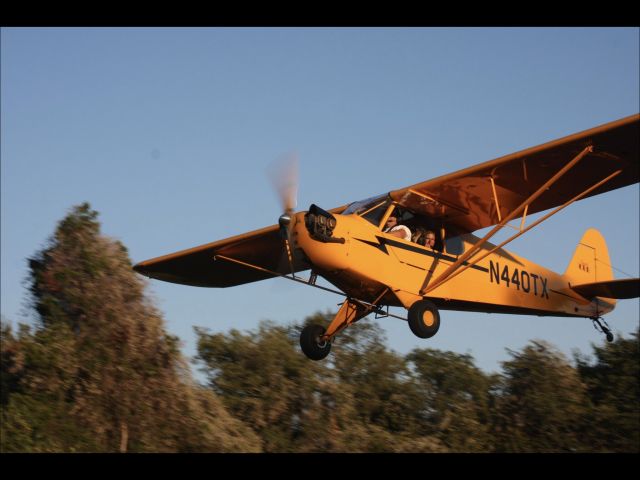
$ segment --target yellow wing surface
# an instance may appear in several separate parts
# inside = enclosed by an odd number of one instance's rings
[[[560,206],[616,171],[618,175],[587,194],[585,198],[636,183],[639,178],[640,115],[634,115],[604,125],[407,187],[390,192],[390,197],[401,205],[417,213],[444,219],[448,223],[468,232],[494,225],[524,202],[575,157],[587,147],[593,147],[569,172],[527,206],[529,214]],[[219,254],[281,274],[292,273],[284,252],[284,243],[280,237],[277,224],[265,228],[141,262],[134,267],[136,271],[150,277],[170,282],[203,287],[228,287],[270,278],[275,275],[236,263],[213,259]],[[302,259],[294,259],[294,272],[311,268]],[[342,206],[329,211],[337,214],[346,207]]]

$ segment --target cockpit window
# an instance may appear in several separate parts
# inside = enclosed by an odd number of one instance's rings
[[[391,200],[386,193],[375,197],[371,197],[360,201],[355,202],[350,205],[341,213],[345,215],[352,214],[356,214],[361,216],[374,225],[378,226]]]

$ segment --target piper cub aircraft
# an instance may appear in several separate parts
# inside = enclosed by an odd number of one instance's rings
[[[564,274],[556,273],[504,249],[505,245],[578,200],[637,183],[639,178],[640,115],[635,115],[420,183],[326,211],[313,203],[307,211],[294,212],[296,185],[286,173],[279,186],[284,208],[279,224],[138,263],[134,270],[154,279],[198,287],[229,287],[279,276],[342,295],[346,298],[329,326],[308,325],[300,332],[301,351],[313,361],[327,357],[337,333],[371,313],[407,320],[412,333],[421,338],[433,337],[440,327],[440,310],[447,310],[590,318],[610,342],[614,338],[601,316],[613,310],[617,299],[639,297],[640,279],[614,279],[605,240],[597,230],[588,229],[577,246]],[[513,236],[495,246],[488,241],[513,219],[520,219]],[[413,235],[404,239],[385,227],[392,216]],[[407,308],[408,319],[389,313],[390,306]],[[528,215],[550,211],[526,226]],[[340,291],[315,283],[319,275]],[[481,238],[472,232],[492,226]],[[310,269],[309,279],[295,274]]]

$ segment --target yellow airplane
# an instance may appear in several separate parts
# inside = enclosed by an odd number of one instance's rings
[[[296,184],[292,174],[282,175],[279,187],[285,210],[275,225],[138,263],[134,270],[151,278],[186,285],[204,287],[228,287],[280,276],[347,297],[329,326],[307,325],[300,334],[300,344],[305,356],[317,361],[326,357],[338,332],[371,313],[407,320],[412,333],[421,338],[433,337],[440,327],[440,310],[458,310],[493,313],[585,317],[593,320],[610,342],[614,338],[601,316],[613,310],[618,299],[639,297],[640,279],[614,280],[605,239],[596,229],[589,229],[582,237],[564,274],[556,273],[504,249],[505,245],[576,201],[639,182],[640,113],[622,119],[420,183],[326,211],[312,204],[308,211],[294,212]],[[496,246],[488,241],[512,220],[519,218],[521,222],[512,236]],[[408,319],[389,313],[389,305],[408,309]],[[528,215],[549,210],[546,214],[525,227]],[[340,291],[315,284],[320,275]],[[471,233],[493,226],[482,238]],[[308,280],[295,274],[310,269]]]

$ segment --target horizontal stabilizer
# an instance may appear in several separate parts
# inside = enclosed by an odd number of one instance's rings
[[[592,298],[596,296],[601,297],[619,299],[625,299],[636,298],[640,296],[640,278],[634,278],[632,279],[626,279],[612,280],[576,285],[571,287],[574,291],[586,298]]]

